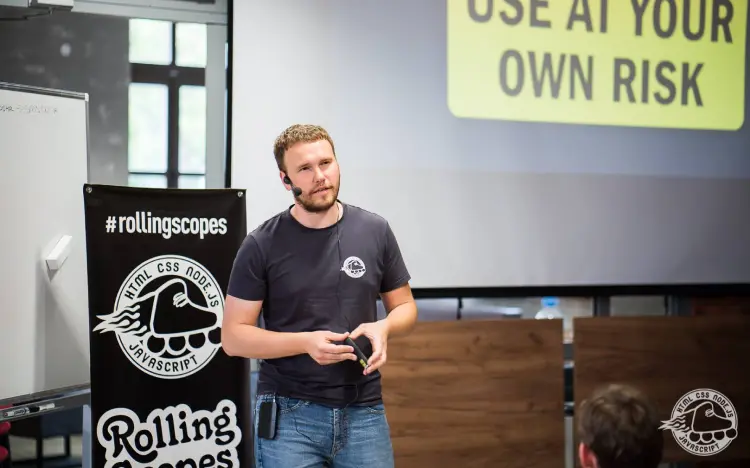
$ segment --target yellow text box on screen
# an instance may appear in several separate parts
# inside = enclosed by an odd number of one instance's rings
[[[448,105],[454,116],[466,118],[604,125],[696,129],[738,130],[744,122],[747,0],[447,0],[447,35]]]

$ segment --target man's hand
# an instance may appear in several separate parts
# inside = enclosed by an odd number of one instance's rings
[[[335,343],[344,341],[348,335],[348,333],[339,334],[328,331],[316,331],[306,333],[305,351],[320,365],[328,365],[348,360],[357,360],[357,358],[352,347],[347,345],[340,345]]]
[[[387,348],[388,332],[388,327],[385,321],[381,320],[382,321],[361,324],[351,333],[350,338],[353,340],[361,336],[366,336],[372,344],[373,353],[368,359],[368,367],[363,371],[364,375],[371,374],[380,368],[387,360],[386,352]]]

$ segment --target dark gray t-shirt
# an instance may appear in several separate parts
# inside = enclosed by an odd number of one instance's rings
[[[380,293],[391,291],[407,283],[410,278],[395,237],[387,221],[379,216],[360,208],[342,203],[343,215],[337,224],[321,229],[308,228],[296,221],[288,209],[263,223],[247,236],[236,256],[228,287],[228,294],[241,299],[256,301],[263,300],[262,316],[267,330],[278,332],[298,332],[328,330],[339,333],[354,330],[359,324],[377,321],[376,301]],[[261,361],[257,394],[274,392],[280,395],[307,400],[336,407],[351,405],[368,405],[381,403],[380,372],[364,377],[361,365],[353,360],[321,367],[307,354],[288,357]],[[355,341],[368,357],[373,349],[367,338],[361,337]]]

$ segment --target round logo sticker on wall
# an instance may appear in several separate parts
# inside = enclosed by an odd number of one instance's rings
[[[681,397],[673,408],[670,419],[662,422],[660,429],[671,431],[676,442],[686,451],[697,456],[709,456],[717,454],[726,449],[738,435],[738,417],[734,405],[726,396],[712,389],[698,389],[687,393]]]
[[[133,270],[123,282],[117,295],[113,313],[97,317],[102,320],[93,330],[103,332],[114,332],[121,350],[138,369],[154,377],[166,379],[178,379],[194,374],[210,362],[221,346],[221,324],[223,315],[224,297],[218,283],[210,272],[202,265],[187,257],[175,255],[164,255],[147,260]]]

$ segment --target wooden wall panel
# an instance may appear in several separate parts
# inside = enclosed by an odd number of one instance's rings
[[[701,316],[734,315],[750,315],[750,298],[746,296],[744,297],[698,297],[692,298],[691,303],[692,314]],[[746,468],[750,467],[750,457],[742,460],[725,462],[700,462],[695,464],[694,468]]]
[[[576,318],[574,322],[575,337],[574,348],[575,369],[574,374],[574,387],[576,406],[600,385],[615,382],[633,384],[648,393],[658,405],[662,420],[669,420],[674,406],[682,395],[695,389],[710,388],[722,393],[732,401],[738,416],[738,436],[725,451],[708,457],[700,457],[690,454],[677,445],[671,433],[665,431],[665,461],[715,461],[747,458],[750,454],[750,429],[743,419],[750,422],[750,316],[718,316],[694,317],[610,317]]]
[[[388,360],[382,371],[383,394],[391,429],[397,468],[464,468],[500,466],[507,468],[560,468],[564,466],[563,361],[562,320],[473,320],[444,322],[420,322],[409,336],[389,340],[387,355]]]
[[[709,315],[713,316],[720,315],[750,315],[750,298],[746,297],[717,297],[715,298],[696,298],[692,300],[692,311],[694,315],[698,315],[705,316]]]

